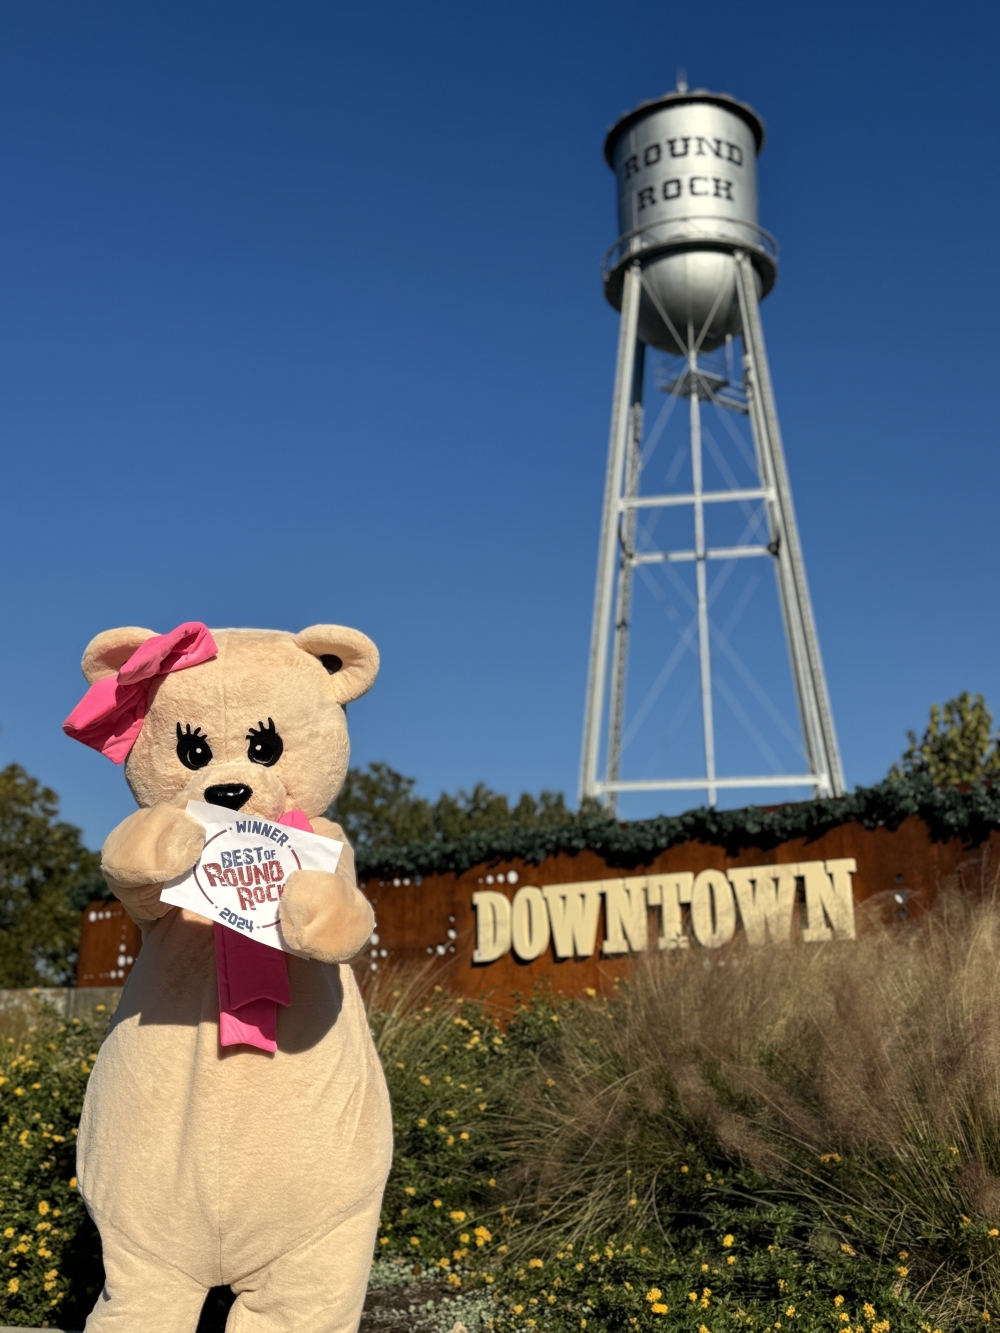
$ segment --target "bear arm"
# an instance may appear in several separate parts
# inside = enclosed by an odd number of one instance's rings
[[[104,877],[113,894],[122,904],[127,914],[140,929],[144,931],[168,912],[176,910],[172,906],[161,902],[159,896],[163,884],[156,884],[140,888],[119,884],[105,872]]]
[[[345,842],[336,872],[300,870],[291,875],[281,903],[280,916],[285,942],[297,953],[329,963],[346,962],[364,947],[374,928],[374,914],[370,905],[355,885],[354,854],[339,825],[322,818],[311,819],[313,831],[319,835]]]
[[[204,846],[205,830],[199,822],[182,810],[167,805],[159,805],[137,811],[121,823],[109,836],[102,849],[101,869],[106,882],[138,925],[154,921],[173,909],[158,900],[163,884],[188,870],[197,860]]]

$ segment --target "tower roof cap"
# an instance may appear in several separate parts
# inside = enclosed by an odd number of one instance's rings
[[[707,103],[719,106],[739,116],[750,128],[755,138],[757,153],[761,151],[766,136],[763,121],[750,106],[724,93],[715,93],[702,89],[681,91],[675,90],[656,98],[645,101],[630,111],[622,115],[609,131],[605,139],[604,153],[609,166],[614,167],[614,148],[622,133],[634,123],[660,107],[698,103]]]

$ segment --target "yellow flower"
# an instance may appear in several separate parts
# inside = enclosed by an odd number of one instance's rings
[[[519,1315],[524,1311],[524,1306],[520,1304],[516,1304],[512,1307],[515,1314]]]
[[[528,1267],[534,1269],[541,1269],[544,1265],[543,1261],[539,1258],[533,1258],[528,1261]]]
[[[909,1272],[908,1267],[904,1265],[900,1265],[897,1269],[898,1275],[902,1278],[906,1278]]]
[[[7,1289],[9,1294],[16,1294],[19,1289],[19,1280],[16,1278],[10,1278]]]
[[[597,993],[595,989],[591,987],[587,987],[583,989],[585,994],[588,998],[595,998]]]
[[[646,1294],[645,1300],[652,1303],[659,1300],[662,1294],[661,1290],[656,1287],[652,1287]]]
[[[840,1312],[839,1319],[844,1322],[849,1322],[850,1317],[848,1313],[844,1312]]]
[[[466,1141],[470,1138],[468,1132],[462,1131],[459,1136],[460,1140]]]
[[[457,1287],[461,1287],[461,1279],[456,1273],[449,1273],[447,1280],[448,1284]]]
[[[388,1237],[381,1237],[379,1241],[380,1245],[386,1245],[390,1242]]]
[[[443,1207],[441,1199],[434,1199],[432,1205],[435,1208],[439,1208]]]
[[[907,1250],[900,1250],[898,1256],[901,1261],[905,1261],[909,1258],[909,1254]]]
[[[451,1261],[445,1257],[441,1257],[437,1262],[437,1266],[442,1268],[446,1268],[450,1267]]]
[[[840,1247],[842,1251],[850,1256],[855,1257],[856,1253],[848,1243],[841,1243]]]
[[[668,1313],[668,1305],[658,1302],[651,1305],[651,1312],[658,1315]]]
[[[47,1281],[51,1281],[57,1277],[57,1269],[53,1269],[48,1271],[44,1275],[44,1279]]]
[[[45,1216],[50,1210],[50,1205],[45,1200],[38,1202],[37,1209],[40,1215]]]
[[[787,1317],[793,1317],[795,1313],[795,1309],[794,1305],[791,1305],[786,1308],[785,1313]]]
[[[426,1118],[420,1118],[417,1122],[418,1127],[423,1128],[427,1126],[427,1122]]]
[[[722,1243],[723,1247],[728,1248],[732,1247],[734,1243],[734,1237],[732,1234],[728,1234],[723,1237]]]
[[[680,1172],[683,1174],[687,1174],[689,1171],[689,1167],[685,1165],[681,1165]]]
[[[419,1237],[411,1237],[409,1242],[411,1246],[415,1247],[419,1247],[421,1243]]]
[[[430,1078],[425,1075],[418,1076],[420,1083],[426,1086],[430,1086]]]
[[[971,1225],[971,1219],[965,1215],[960,1215],[963,1226],[967,1226]]]
[[[997,1237],[1000,1233],[997,1228],[993,1228],[988,1231],[988,1235],[991,1237]]]
[[[18,1087],[14,1089],[14,1095],[19,1096],[25,1096],[25,1089],[22,1087]]]
[[[14,1236],[15,1232],[14,1228],[8,1227],[4,1229],[3,1234],[5,1238],[11,1238]]]
[[[460,1223],[466,1220],[466,1212],[459,1210],[450,1212],[449,1216],[451,1220],[455,1222]]]
[[[876,1313],[875,1308],[867,1301],[863,1306],[863,1313],[866,1319],[871,1320],[875,1319]]]
[[[692,1302],[697,1302],[698,1297],[696,1292],[688,1292],[688,1300]]]
[[[838,1307],[844,1303],[844,1296],[839,1294],[834,1297],[834,1303],[835,1307]]]
[[[490,1178],[487,1185],[491,1188],[496,1188],[496,1182],[495,1178]]]
[[[77,1188],[78,1181],[76,1176],[72,1176],[69,1181],[69,1187],[74,1189]]]
[[[481,1225],[475,1228],[473,1234],[476,1238],[477,1247],[480,1247],[487,1242],[492,1240],[492,1235],[485,1226]]]

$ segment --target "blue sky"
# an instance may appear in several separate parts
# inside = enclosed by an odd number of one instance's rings
[[[995,400],[998,187],[995,94],[998,11],[987,4],[673,5],[658,3],[198,4],[40,3],[0,8],[0,420],[6,649],[0,659],[0,762],[17,761],[58,791],[64,812],[95,846],[132,806],[120,770],[62,735],[59,724],[83,691],[79,655],[94,632],[125,623],[165,630],[186,619],[293,629],[327,619],[364,628],[381,647],[384,671],[370,696],[350,710],[355,762],[387,759],[432,795],[483,780],[501,790],[575,789],[617,319],[602,298],[597,264],[615,235],[614,181],[602,158],[603,133],[623,110],[672,86],[681,65],[691,82],[749,100],[768,125],[760,167],[761,221],[782,243],[781,276],[762,313],[848,784],[877,781],[935,700],[978,689],[1000,710],[1000,630],[992,613],[1000,471]]]

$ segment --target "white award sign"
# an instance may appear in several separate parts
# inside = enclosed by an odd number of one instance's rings
[[[282,937],[279,920],[280,899],[291,874],[300,869],[335,872],[344,843],[255,816],[226,811],[218,806],[189,800],[185,810],[206,827],[206,843],[200,858],[189,871],[166,884],[160,893],[161,901],[196,913],[274,949],[288,951]]]

